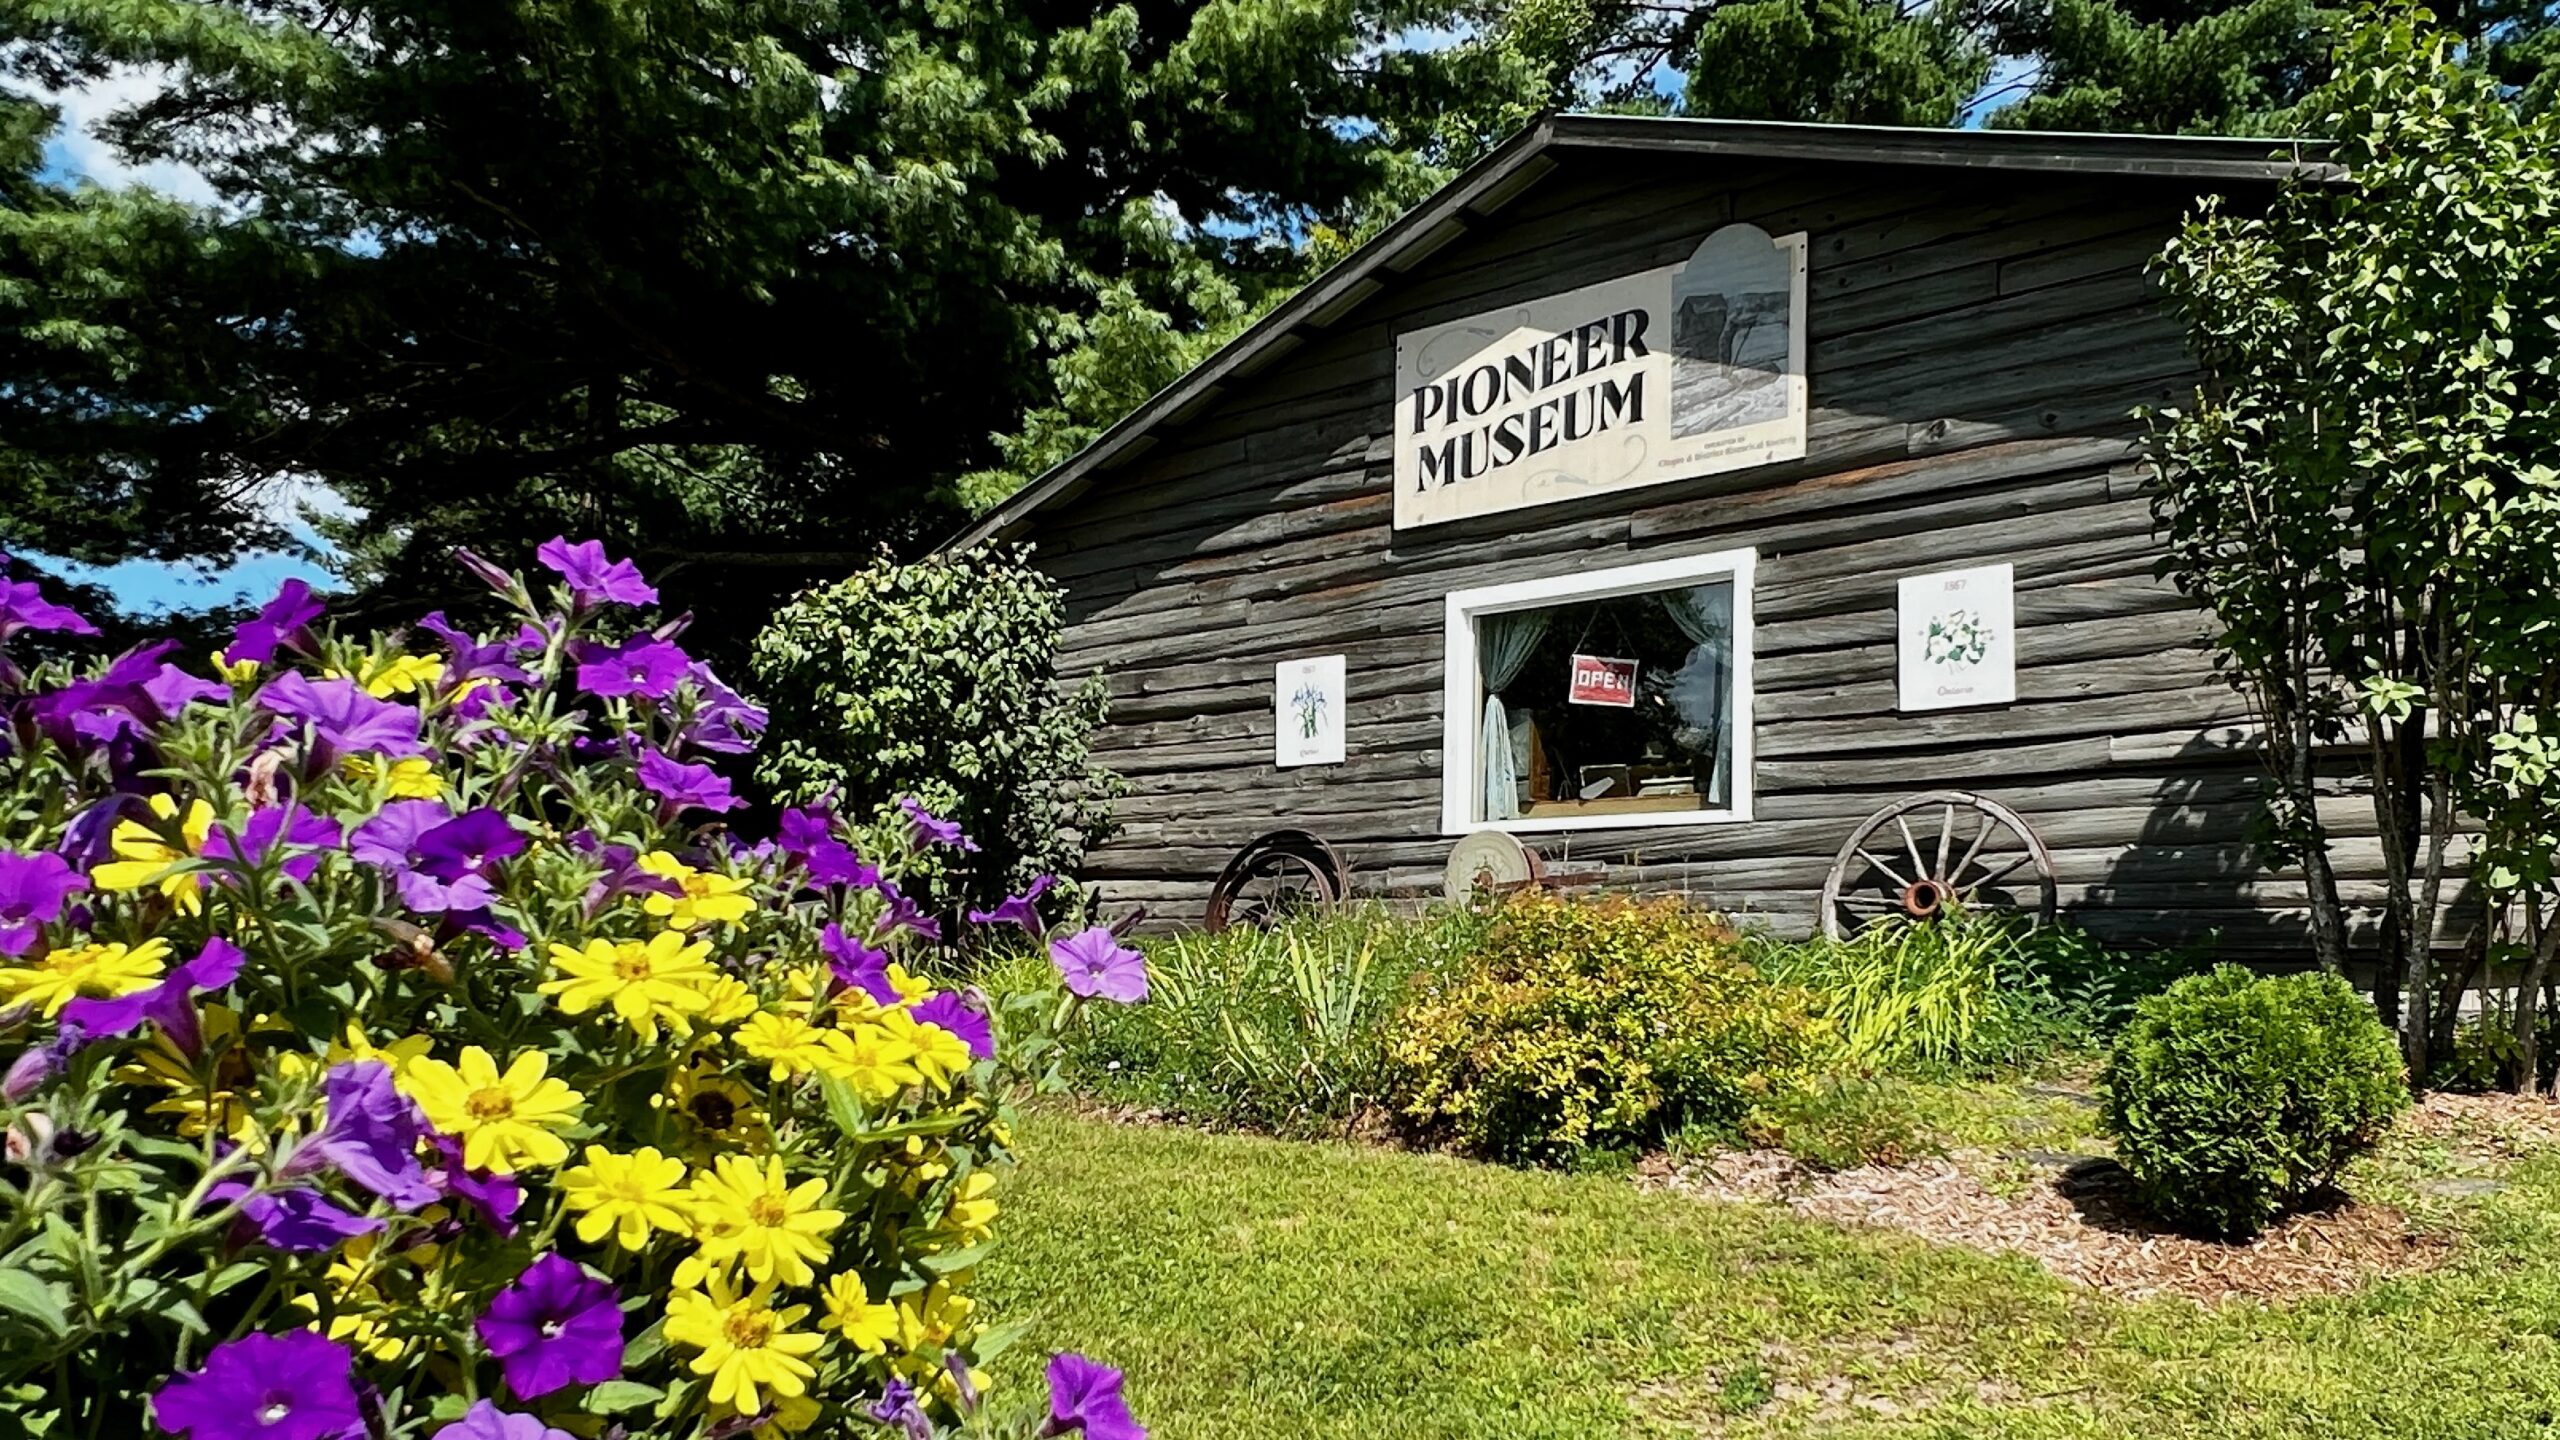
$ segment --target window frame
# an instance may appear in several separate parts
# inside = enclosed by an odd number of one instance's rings
[[[1753,583],[1757,552],[1749,547],[1450,591],[1445,601],[1441,833],[1450,837],[1484,829],[1519,834],[1731,824],[1752,820],[1754,793]],[[1475,819],[1482,758],[1478,753],[1484,698],[1478,659],[1476,619],[1484,615],[1632,595],[1727,578],[1732,583],[1731,698],[1733,722],[1729,804],[1726,808],[1495,820]]]

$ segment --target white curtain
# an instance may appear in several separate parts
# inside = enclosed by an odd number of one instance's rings
[[[1684,721],[1712,736],[1713,756],[1707,799],[1711,805],[1729,804],[1732,726],[1731,681],[1731,636],[1732,590],[1729,581],[1657,593],[1655,597],[1693,646],[1672,693]]]
[[[1518,772],[1507,713],[1499,691],[1518,678],[1548,627],[1550,612],[1536,610],[1487,614],[1477,618],[1478,668],[1486,696],[1479,740],[1483,818],[1489,821],[1519,817]]]

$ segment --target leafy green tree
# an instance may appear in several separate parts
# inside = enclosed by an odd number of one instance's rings
[[[2324,958],[2336,964],[2343,925],[2319,861],[2334,843],[2319,823],[2310,757],[2317,746],[2355,754],[2370,790],[2386,876],[2383,970],[2413,1075],[2450,1036],[2456,1003],[2497,950],[2484,927],[2462,969],[2440,974],[2434,945],[2455,901],[2457,837],[2476,825],[2468,876],[2523,969],[2513,1012],[2530,1084],[2537,1004],[2560,945],[2560,678],[2548,642],[2560,622],[2560,375],[2559,120],[2519,115],[2493,77],[2466,62],[2463,38],[2401,13],[2351,31],[2321,102],[2345,178],[2293,182],[2263,216],[2206,207],[2164,255],[2161,274],[2184,314],[2207,377],[2193,405],[2155,417],[2154,438],[2174,579],[2219,617],[2221,660],[2268,720],[2280,818],[2311,868]]]
[[[1890,125],[1944,126],[1959,116],[1990,74],[1991,52],[1954,9],[1901,0],[1743,0],[1716,5],[1696,31],[1686,89],[1687,113],[1725,117]]]
[[[1118,377],[1179,360],[1179,342],[1297,273],[1286,235],[1378,183],[1383,144],[1363,127],[1385,14],[1365,0],[1162,0],[1152,3],[577,0],[218,0],[170,7],[25,0],[0,15],[0,63],[20,82],[58,87],[133,64],[166,68],[167,88],[112,117],[110,136],[134,161],[177,160],[201,171],[230,208],[201,212],[147,195],[68,189],[34,179],[48,113],[15,102],[0,123],[10,202],[0,212],[0,469],[12,481],[0,542],[102,561],[143,554],[218,559],[276,538],[254,501],[279,476],[317,477],[354,505],[332,532],[371,608],[388,615],[467,594],[441,557],[455,540],[517,551],[561,529],[603,535],[638,552],[713,630],[743,634],[776,596],[892,543],[943,533],[949,480],[1002,458],[992,439],[1062,389],[1087,412],[1117,411],[1135,385]],[[1091,347],[1100,358],[1053,379],[1043,360]]]
[[[1063,591],[1016,549],[986,547],[909,564],[884,557],[840,582],[795,596],[755,638],[751,668],[771,715],[756,777],[785,802],[810,803],[831,797],[838,810],[863,819],[893,815],[899,800],[914,797],[939,816],[959,821],[981,847],[957,873],[939,873],[939,895],[987,904],[1043,875],[1072,876],[1087,848],[1107,837],[1120,779],[1090,760],[1088,742],[1103,718],[1108,693],[1099,673],[1072,689],[1056,681],[1056,648],[1063,621]]]

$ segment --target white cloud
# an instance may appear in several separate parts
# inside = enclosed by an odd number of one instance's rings
[[[122,108],[153,96],[167,84],[167,70],[159,67],[120,66],[97,81],[56,91],[24,86],[21,92],[60,107],[62,124],[48,144],[48,159],[66,172],[109,188],[144,186],[191,203],[211,206],[221,203],[212,185],[193,168],[165,160],[132,165],[96,132],[98,123]]]

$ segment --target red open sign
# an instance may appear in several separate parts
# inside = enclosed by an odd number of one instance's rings
[[[1630,708],[1636,704],[1637,660],[1575,654],[1571,658],[1572,674],[1567,698],[1572,703]]]

